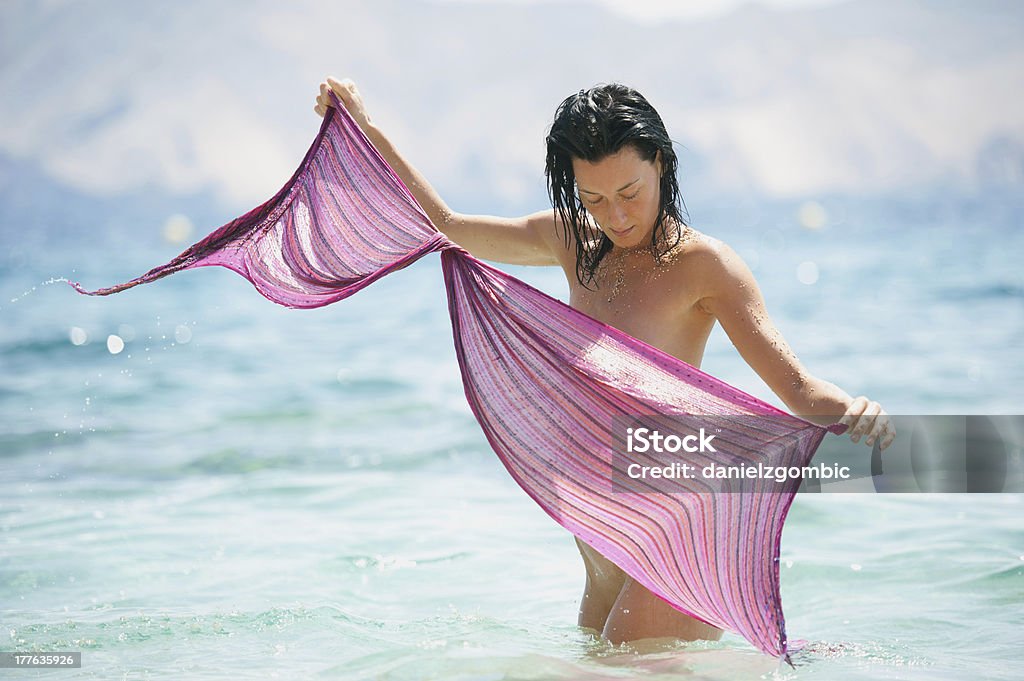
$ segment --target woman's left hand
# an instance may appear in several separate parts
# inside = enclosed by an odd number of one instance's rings
[[[879,403],[869,400],[865,395],[855,398],[839,422],[849,427],[847,433],[853,442],[857,444],[862,436],[867,436],[865,444],[872,447],[876,441],[880,441],[880,449],[885,450],[895,438],[896,432],[888,414],[884,410]]]

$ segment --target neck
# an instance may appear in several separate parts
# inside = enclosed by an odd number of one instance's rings
[[[663,254],[675,247],[682,241],[685,229],[671,217],[665,216],[663,223],[665,227],[664,234],[659,235],[652,230],[652,236],[644,240],[635,246],[625,247],[614,245],[609,253],[624,256],[645,253],[655,258],[659,252]]]

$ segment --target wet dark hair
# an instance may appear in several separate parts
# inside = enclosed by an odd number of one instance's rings
[[[678,161],[662,119],[657,112],[639,92],[622,84],[613,83],[598,85],[567,97],[557,108],[552,125],[546,138],[547,151],[545,172],[551,201],[565,227],[565,244],[569,248],[571,234],[575,241],[577,278],[584,287],[593,279],[599,262],[614,244],[602,231],[598,245],[592,246],[586,236],[584,207],[576,191],[572,161],[574,157],[592,163],[597,162],[630,144],[644,161],[653,162],[660,150],[662,166],[659,212],[651,236],[651,250],[658,259],[682,238],[678,233],[674,243],[666,244],[666,217],[672,217],[683,229],[687,223],[683,218],[685,207],[679,192],[677,176]]]

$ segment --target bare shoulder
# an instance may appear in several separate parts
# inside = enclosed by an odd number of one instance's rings
[[[672,247],[661,253],[659,267],[667,266],[672,271],[690,279],[703,279],[709,276],[718,276],[725,265],[738,257],[732,249],[722,241],[687,225],[680,240]]]
[[[530,215],[528,219],[531,227],[547,246],[550,251],[564,268],[568,271],[574,271],[577,253],[576,244],[576,237],[558,215],[553,207]]]
[[[560,221],[558,221],[554,209],[547,209],[536,212],[526,217],[527,223],[530,229],[546,244],[553,246],[557,241],[556,236],[560,235],[559,229]]]
[[[685,250],[681,255],[681,259],[685,259],[687,270],[698,272],[703,280],[715,285],[743,283],[754,278],[744,261],[734,249],[722,240],[693,229],[689,227]]]
[[[741,256],[730,246],[720,239],[698,232],[697,236],[688,250],[687,270],[700,284],[700,292],[697,298],[697,307],[706,313],[717,317],[726,311],[742,308],[761,299],[759,288],[753,274]]]

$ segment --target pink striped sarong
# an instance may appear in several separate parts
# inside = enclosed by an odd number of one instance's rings
[[[272,302],[295,308],[316,308],[346,298],[381,277],[435,251],[440,251],[457,355],[468,401],[490,444],[514,479],[552,518],[673,607],[711,625],[740,634],[758,649],[773,656],[786,656],[788,649],[779,588],[779,545],[784,521],[800,483],[799,477],[781,484],[757,478],[737,481],[635,479],[623,473],[630,463],[651,464],[651,456],[624,452],[620,425],[641,416],[660,415],[715,426],[717,453],[682,454],[677,459],[695,465],[806,466],[827,431],[842,432],[846,426],[820,427],[777,409],[478,260],[437,230],[408,190],[333,95],[334,103],[296,173],[272,199],[220,228],[166,264],[126,283],[90,292],[71,282],[81,294],[107,295],[190,268],[219,265],[241,274]]]

